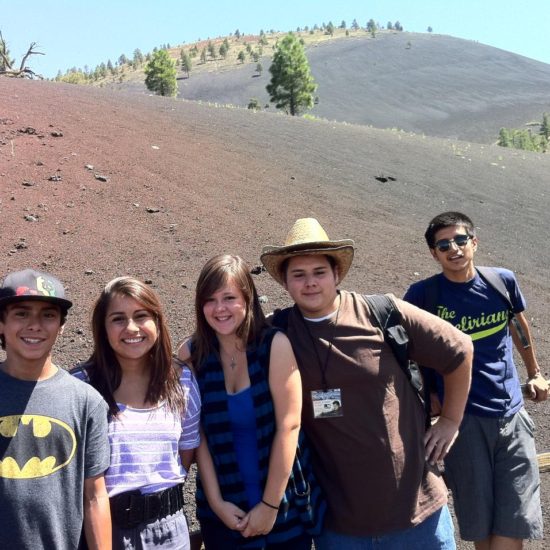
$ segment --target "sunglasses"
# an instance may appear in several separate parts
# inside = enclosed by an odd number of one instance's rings
[[[444,252],[448,251],[451,247],[452,243],[461,248],[467,245],[468,242],[473,236],[465,234],[467,235],[457,235],[452,239],[442,239],[436,242],[435,246],[439,251]]]

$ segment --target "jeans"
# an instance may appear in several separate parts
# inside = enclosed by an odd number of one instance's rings
[[[454,529],[451,517],[448,508],[444,506],[417,526],[407,529],[377,536],[352,536],[324,530],[320,536],[315,538],[315,550],[413,550],[417,549],[428,550],[455,550]]]

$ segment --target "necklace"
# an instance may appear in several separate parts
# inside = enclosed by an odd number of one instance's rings
[[[341,300],[341,296],[338,292],[338,305],[335,318],[330,337],[328,340],[328,347],[323,364],[318,348],[316,344],[316,340],[311,331],[308,321],[300,314],[300,317],[306,329],[313,347],[321,374],[323,392],[328,390],[328,385],[326,375],[333,345],[333,341],[336,333],[336,329],[338,322]]]
[[[222,348],[220,351],[221,351],[220,356],[220,361],[221,359],[223,354],[227,359],[229,366],[233,372],[238,365],[238,354],[240,350],[239,350],[237,346],[232,353],[227,352],[227,351]]]

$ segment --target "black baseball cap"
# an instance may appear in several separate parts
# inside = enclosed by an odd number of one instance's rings
[[[0,307],[4,306],[10,303],[29,300],[37,300],[49,302],[59,305],[62,309],[67,310],[72,306],[72,302],[65,298],[65,291],[61,282],[55,277],[49,274],[30,269],[11,273],[6,276],[0,288]]]

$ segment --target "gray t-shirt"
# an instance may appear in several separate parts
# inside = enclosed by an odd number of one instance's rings
[[[83,480],[103,473],[109,466],[109,445],[107,433],[107,405],[96,390],[60,369],[53,377],[43,381],[35,382],[16,379],[0,371],[0,548],[34,549],[49,548],[60,550],[77,549],[83,525]]]

